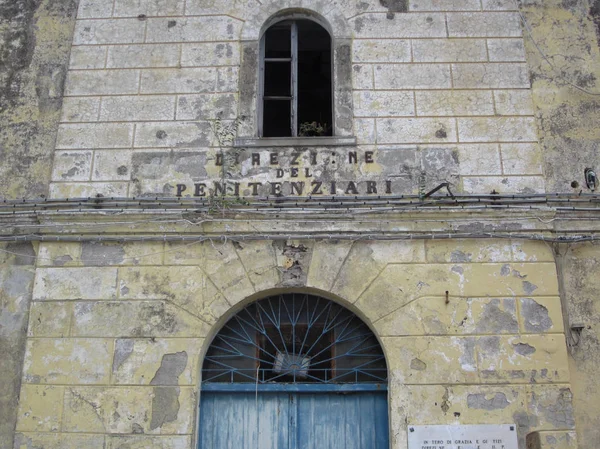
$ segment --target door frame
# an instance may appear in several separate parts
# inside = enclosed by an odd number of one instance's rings
[[[265,384],[243,383],[206,383],[201,386],[201,392],[229,392],[236,393],[272,392],[293,393],[336,393],[367,392],[371,391],[384,392],[388,390],[387,384],[380,383],[376,384],[370,384],[366,383],[362,384],[293,384],[281,383]]]
[[[387,383],[339,384],[311,384],[305,387],[305,384],[295,384],[299,391],[306,388],[303,392],[337,392],[341,393],[377,391],[386,392],[387,402],[388,433],[390,448],[393,446],[391,396],[395,387],[389,382],[390,376],[390,366],[388,362],[388,348],[385,344],[369,318],[353,303],[328,291],[315,288],[297,287],[299,288],[268,288],[247,297],[229,308],[226,312],[222,313],[204,338],[204,340],[198,361],[198,385],[193,434],[191,439],[193,449],[198,449],[200,438],[200,429],[202,393],[211,391],[216,392],[222,392],[245,391],[256,392],[256,384],[250,383],[246,384],[240,383],[236,384],[202,383],[202,369],[207,352],[216,336],[227,322],[235,315],[249,305],[262,299],[275,295],[293,293],[314,295],[334,302],[345,308],[356,315],[370,329],[382,348],[387,367]],[[258,391],[270,391],[277,392],[285,384],[258,384]],[[240,389],[231,389],[234,385]],[[293,394],[294,390],[285,390]]]

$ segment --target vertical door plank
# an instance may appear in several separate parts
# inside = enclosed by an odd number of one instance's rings
[[[363,449],[360,445],[360,437],[361,427],[359,424],[361,411],[360,402],[360,395],[350,395],[345,397],[345,402],[344,406],[345,418],[344,422],[345,430],[344,440],[346,449]]]
[[[298,449],[389,449],[387,398],[386,392],[370,393],[340,394],[298,394],[298,421],[297,425],[298,439]]]
[[[229,449],[233,448],[248,449],[288,449],[289,429],[289,397],[288,393],[259,394],[258,399],[254,393],[227,393],[205,392],[201,396],[199,439],[199,449]]]

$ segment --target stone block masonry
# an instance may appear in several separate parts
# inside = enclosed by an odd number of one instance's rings
[[[598,384],[600,313],[597,306],[599,247],[592,242],[565,243],[561,236],[598,235],[594,209],[581,213],[545,205],[542,210],[432,208],[406,212],[386,203],[385,195],[420,194],[448,181],[454,193],[580,193],[584,168],[598,168],[598,89],[600,55],[593,22],[583,2],[491,0],[41,0],[33,2],[6,2],[0,13],[3,32],[2,105],[0,109],[3,198],[72,197],[194,196],[216,206],[198,210],[47,210],[40,200],[33,213],[24,202],[2,217],[3,233],[16,241],[0,245],[0,449],[148,448],[191,449],[197,446],[198,403],[202,404],[201,367],[208,344],[227,319],[254,300],[282,292],[311,293],[339,302],[362,318],[379,339],[387,357],[390,449],[407,449],[407,424],[516,424],[520,449],[600,448]],[[258,140],[260,32],[273,15],[292,10],[311,11],[325,22],[333,35],[335,139],[270,142]],[[322,213],[317,199],[298,215],[279,208],[278,199],[269,199],[270,212],[249,210],[246,200],[210,198],[226,186],[253,201],[264,195],[368,195],[360,208]],[[229,126],[240,118],[238,146],[231,148],[214,136],[216,125]],[[557,238],[554,244],[516,239],[516,234]],[[419,240],[433,231],[436,240]]]
[[[322,1],[80,0],[49,188],[50,197],[210,195],[224,174],[241,195],[265,195],[280,191],[309,195],[318,179],[327,195],[386,194],[414,194],[449,180],[455,193],[538,193],[546,190],[521,23],[515,2],[499,0]],[[391,448],[406,449],[406,424],[517,424],[521,448],[527,435],[539,436],[539,441],[575,441],[569,363],[554,254],[544,243],[503,240],[393,241],[228,241],[195,243],[40,243],[36,267],[31,272],[31,301],[14,447],[192,448],[195,442],[203,353],[221,324],[236,310],[269,292],[298,291],[321,294],[354,309],[378,335],[388,360]],[[343,138],[356,137],[357,145],[293,147],[227,148],[223,157],[214,124],[226,126],[244,113],[255,113],[256,98],[246,98],[258,84],[259,30],[274,13],[295,8],[313,11],[329,23],[335,43],[334,92],[342,99]],[[238,136],[257,137],[256,120],[243,120]],[[335,222],[326,228],[355,232],[354,222]],[[198,224],[198,233],[217,229],[220,224]],[[250,225],[235,222],[238,232],[256,232]],[[113,225],[116,234],[133,232],[128,226]],[[271,221],[272,228],[289,228],[289,223]],[[274,190],[267,183],[282,181]]]
[[[176,196],[178,184],[190,185],[215,180],[217,170],[197,170],[192,174],[186,166],[167,168],[163,177],[150,181],[140,174],[139,162],[154,151],[159,165],[166,159],[157,152],[166,149],[176,157],[192,150],[207,155],[204,164],[210,164],[219,146],[210,124],[217,120],[232,120],[248,109],[238,94],[249,80],[240,81],[240,71],[247,62],[242,57],[243,39],[279,10],[300,6],[331,20],[335,29],[340,20],[351,37],[350,58],[353,93],[348,100],[354,117],[352,125],[360,147],[399,166],[406,161],[406,150],[422,155],[395,174],[402,181],[392,193],[417,194],[420,179],[432,188],[444,179],[452,182],[455,191],[469,193],[529,193],[546,191],[540,168],[540,153],[519,15],[512,2],[482,1],[441,2],[432,0],[412,0],[402,9],[378,1],[360,2],[340,0],[328,6],[315,0],[304,0],[301,6],[287,0],[271,1],[268,7],[252,1],[227,2],[171,1],[146,2],[85,0],[79,7],[50,192],[54,197],[159,195]],[[453,164],[434,170],[421,162],[426,153],[454,154]],[[257,181],[234,166],[231,179],[244,183]],[[368,173],[384,175],[379,163]],[[483,158],[494,162],[490,166],[474,163]],[[523,148],[523,161],[519,161],[514,150]],[[356,181],[365,183],[367,178],[358,172]],[[345,187],[339,187],[339,194],[345,194]],[[192,195],[192,186],[183,195]]]

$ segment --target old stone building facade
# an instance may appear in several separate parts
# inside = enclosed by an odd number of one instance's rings
[[[345,307],[363,321],[380,343],[386,362],[386,440],[392,449],[409,448],[409,426],[432,425],[515,424],[519,449],[600,448],[600,405],[596,372],[600,364],[598,214],[596,198],[600,115],[600,57],[596,27],[598,5],[584,0],[37,0],[0,3],[3,36],[0,120],[2,236],[0,282],[0,448],[207,448],[201,437],[204,359],[225,324],[255,302],[279,295],[312,295]],[[303,79],[315,70],[308,87]]]

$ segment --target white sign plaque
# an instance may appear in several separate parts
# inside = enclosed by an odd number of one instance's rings
[[[505,425],[426,425],[422,426],[408,425],[408,449],[518,449],[517,433],[515,424],[507,424]]]

